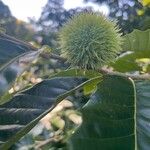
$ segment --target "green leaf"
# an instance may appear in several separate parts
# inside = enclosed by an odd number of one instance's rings
[[[105,76],[103,81],[98,85],[97,90],[92,96],[88,103],[81,109],[81,111],[83,118],[83,122],[79,128],[77,129],[68,142],[69,150],[89,150],[93,149],[112,150],[149,150],[150,144],[150,125],[149,127],[150,119],[150,81],[135,81],[135,85],[132,80],[121,76],[112,75],[110,76]]]
[[[146,81],[137,81],[135,82],[137,95],[136,98],[137,96],[137,139],[138,149],[141,150],[149,150],[150,146],[150,81],[148,80],[144,80]]]
[[[21,73],[25,68],[21,67],[18,62],[15,62],[19,59],[21,59],[21,61],[28,62],[36,58],[40,51],[39,51],[29,44],[26,43],[9,36],[5,34],[1,33],[0,34],[0,87],[4,87],[2,88],[0,88],[0,95],[1,95],[10,87],[10,83],[17,77],[17,75]]]
[[[89,82],[89,84],[84,86],[83,89],[84,95],[88,95],[94,93],[92,92],[96,91],[97,87],[97,84],[102,81],[98,78],[97,80]]]
[[[81,77],[89,79],[92,78],[99,76],[101,76],[102,79],[102,76],[99,72],[91,70],[86,70],[86,71],[79,69],[67,69],[69,70],[62,71],[58,73],[51,76],[52,77],[60,77],[58,76],[65,77]],[[98,79],[99,80],[95,80],[93,83],[93,81],[87,85],[85,85],[83,89],[84,95],[88,95],[94,92],[96,89],[97,84],[101,81]]]
[[[111,63],[110,65],[114,68],[114,70],[122,72],[140,71],[142,70],[142,68],[136,61],[136,59],[145,58],[150,58],[150,29],[149,29],[145,31],[135,30],[132,32],[124,36],[124,42],[122,47],[124,51],[132,51],[132,53],[128,54],[122,54],[124,55],[118,58],[117,59],[115,63]]]
[[[127,72],[138,71],[142,71],[142,67],[138,64],[137,59],[146,58],[150,58],[150,51],[138,51],[140,52],[136,52],[129,54],[123,56],[118,58],[115,63],[112,63],[111,65],[114,69],[115,70],[121,72]]]
[[[24,135],[30,131],[38,122],[41,118],[42,118],[48,113],[62,100],[70,95],[71,95],[77,90],[88,84],[88,83],[96,80],[101,77],[99,77],[93,78],[85,82],[83,82],[83,78],[70,78],[64,77],[66,78],[55,78],[48,80],[43,81],[40,83],[27,90],[26,90],[21,93],[15,95],[12,100],[5,104],[0,106],[0,141],[2,142],[7,142],[1,146],[0,149],[7,149]],[[83,83],[80,85],[78,84]]]
[[[93,149],[112,150],[133,150],[135,147],[135,135],[136,137],[135,128],[135,119],[134,121],[135,113],[134,105],[135,95],[135,91],[133,83],[131,80],[118,76],[106,76],[102,82],[98,85],[96,93],[93,95],[89,101],[81,111],[83,116],[83,123],[73,135],[70,140],[69,145],[69,150],[89,150]]]
[[[139,51],[150,51],[150,29],[146,30],[147,31],[142,31],[135,29],[134,31],[124,36],[124,39],[123,50],[130,51],[134,51],[138,52]]]

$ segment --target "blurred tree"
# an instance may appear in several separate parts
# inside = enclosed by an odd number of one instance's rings
[[[33,27],[29,24],[17,19],[13,16],[12,15],[10,10],[8,6],[6,5],[0,0],[0,27],[4,28],[6,31],[6,33],[15,37],[23,40],[30,41],[32,40],[34,33],[35,35]]]
[[[10,35],[12,35],[17,38],[27,41],[32,41],[34,39],[35,31],[31,24],[29,24],[23,21],[17,19],[13,17],[14,18],[9,18],[4,25],[5,30],[6,28],[6,33]]]
[[[106,3],[109,6],[110,12],[109,16],[114,19],[114,18],[118,20],[118,23],[122,29],[123,32],[126,33],[130,32],[134,29],[146,29],[146,25],[145,27],[143,27],[145,23],[144,22],[145,18],[147,21],[147,17],[150,16],[150,10],[148,7],[146,11],[145,9],[145,14],[139,15],[138,11],[144,8],[142,7],[141,3],[137,0],[85,0],[85,2],[89,2],[89,1],[100,4],[102,3]]]
[[[9,6],[7,6],[0,0],[0,19],[7,17],[5,18],[10,17],[12,16],[10,11],[8,7]]]
[[[44,8],[40,18],[39,21],[40,24],[48,30],[49,28],[53,29],[53,30],[57,31],[57,29],[61,26],[62,26],[63,23],[66,22],[67,19],[76,13],[87,10],[87,9],[91,9],[90,8],[86,8],[86,9],[78,7],[79,8],[67,10],[63,7],[64,1],[65,0],[48,0],[48,1]],[[48,29],[47,28],[48,26]]]
[[[52,47],[56,47],[57,44],[56,43],[57,33],[58,29],[62,26],[64,22],[73,15],[80,12],[85,11],[91,11],[92,8],[88,7],[89,8],[81,8],[79,7],[75,9],[66,10],[63,6],[64,2],[64,0],[48,0],[47,4],[45,6],[42,11],[41,16],[37,24],[40,28],[41,30],[39,32],[42,38],[41,44],[47,44],[51,46]]]

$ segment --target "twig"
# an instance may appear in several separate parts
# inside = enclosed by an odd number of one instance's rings
[[[140,75],[131,74],[127,73],[122,73],[114,71],[111,71],[107,69],[101,69],[97,71],[101,73],[101,74],[116,75],[123,76],[124,77],[131,78],[135,80],[149,80],[150,78],[150,74]],[[44,53],[40,54],[41,56],[42,57],[48,59],[53,58],[51,59],[55,59],[63,63],[67,61],[68,60],[58,55],[52,53],[48,54],[50,53]]]
[[[20,46],[27,47],[25,48],[30,49],[36,51],[37,51],[37,48],[36,48],[30,44],[21,40],[15,38],[6,34],[2,33],[0,33],[0,38],[1,40],[5,40],[9,42],[14,43]]]
[[[60,138],[60,135],[61,131],[59,130],[55,132],[53,136],[54,137],[49,138],[49,139],[39,142],[40,143],[35,146],[35,148],[34,146],[35,150],[41,150],[43,146],[44,147],[46,145],[51,143],[52,142],[57,142],[61,140],[63,138]]]
[[[140,75],[136,75],[132,74],[122,73],[114,71],[111,71],[107,69],[101,69],[98,71],[102,74],[115,75],[123,76],[124,77],[131,78],[135,80],[149,80],[150,78],[150,74]]]
[[[49,138],[51,139],[48,139],[39,143],[36,147],[35,145],[35,150],[39,150],[44,146],[56,140],[53,138]]]
[[[55,59],[63,63],[67,61],[68,60],[58,55],[51,53],[42,53],[39,55],[43,58],[48,59]]]

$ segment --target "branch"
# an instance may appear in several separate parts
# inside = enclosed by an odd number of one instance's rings
[[[51,139],[48,139],[39,143],[36,147],[35,145],[35,149],[38,150],[42,148],[44,146],[51,143],[52,142],[56,140],[53,138],[49,138]]]
[[[97,72],[100,72],[102,74],[115,75],[123,76],[124,77],[131,78],[135,80],[149,80],[150,78],[150,74],[141,75],[137,75],[126,73],[122,73],[114,71],[111,71],[107,69],[101,69]]]
[[[41,53],[40,56],[45,59],[55,59],[63,63],[67,61],[68,60],[58,55],[51,53]]]
[[[138,75],[131,74],[127,73],[122,73],[114,71],[113,71],[106,69],[101,69],[97,71],[101,73],[101,74],[116,75],[123,76],[124,77],[131,78],[135,80],[149,80],[150,78],[150,74]],[[67,61],[68,60],[58,55],[51,53],[41,53],[40,56],[46,59],[55,59],[63,63]]]
[[[63,139],[60,135],[61,133],[61,131],[59,130],[54,133],[53,137],[50,138],[40,142],[34,147],[36,149],[34,150],[38,150],[43,149],[41,148],[48,144],[55,142],[58,142]]]

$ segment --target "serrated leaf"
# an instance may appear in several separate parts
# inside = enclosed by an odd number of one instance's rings
[[[93,149],[112,150],[133,150],[135,146],[134,139],[135,132],[134,129],[134,106],[135,92],[134,87],[132,81],[122,77],[118,76],[106,76],[103,80],[98,86],[96,92],[85,106],[81,111],[83,116],[83,123],[71,138],[69,144],[69,149],[72,150],[85,150],[83,149],[89,150]]]
[[[135,85],[130,79],[119,76],[114,75],[112,76],[106,76],[102,82],[101,82],[97,88],[97,90],[86,105],[81,110],[83,118],[83,122],[79,128],[77,129],[68,142],[69,150],[89,150],[93,149],[112,150],[149,150],[150,144],[150,129],[149,125],[150,119],[150,100],[149,102],[150,96],[149,92],[150,90],[150,81],[135,81]]]
[[[77,90],[81,88],[90,82],[96,80],[101,77],[99,77],[93,78],[85,82],[83,82],[83,78],[71,78],[68,77],[64,78],[55,78],[48,80],[43,81],[32,88],[26,90],[19,94],[16,94],[12,99],[12,100],[5,104],[0,106],[0,139],[1,143],[6,142],[0,148],[1,149],[7,149],[24,135],[30,131],[38,122],[41,119],[48,113],[62,100],[70,95],[71,95]]]

